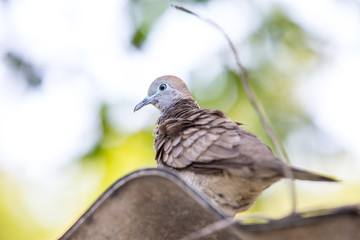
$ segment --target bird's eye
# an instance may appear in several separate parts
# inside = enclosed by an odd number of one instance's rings
[[[164,83],[163,83],[159,85],[159,89],[160,91],[164,91],[167,87],[168,86]]]

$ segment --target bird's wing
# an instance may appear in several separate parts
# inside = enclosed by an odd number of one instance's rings
[[[262,159],[267,158],[275,158],[271,150],[254,135],[241,128],[239,123],[231,121],[226,115],[219,111],[213,110],[205,110],[201,109],[201,111],[195,111],[185,118],[168,119],[158,127],[158,131],[154,146],[157,154],[156,158],[172,168],[183,168],[191,166],[196,168],[219,169],[231,168],[252,165],[258,158]]]

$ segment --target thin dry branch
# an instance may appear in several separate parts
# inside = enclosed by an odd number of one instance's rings
[[[231,218],[227,218],[220,220],[208,225],[203,228],[188,235],[183,238],[179,239],[182,240],[194,240],[199,239],[203,237],[207,236],[215,232],[219,231],[228,227],[235,223],[234,222]]]
[[[212,20],[204,17],[182,6],[176,4],[172,4],[173,7],[177,9],[198,17],[201,20],[210,25],[220,32],[225,38],[234,56],[238,70],[242,85],[249,100],[256,112],[269,138],[275,149],[275,151],[278,157],[289,164],[290,164],[290,161],[283,145],[279,139],[264,109],[261,103],[258,101],[256,96],[249,83],[246,69],[242,64],[239,57],[237,50],[230,38],[222,28],[216,23]],[[290,191],[292,207],[292,213],[296,212],[297,201],[296,200],[296,193],[293,173],[285,165],[283,169],[284,174],[289,180],[288,182]]]

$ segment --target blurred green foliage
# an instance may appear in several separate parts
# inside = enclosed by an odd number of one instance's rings
[[[275,128],[283,141],[292,130],[302,124],[306,125],[311,124],[311,120],[306,114],[298,102],[293,93],[299,78],[299,74],[303,74],[311,69],[315,64],[319,64],[321,59],[321,53],[312,46],[318,42],[308,34],[290,19],[284,12],[279,9],[275,8],[273,12],[264,18],[262,22],[256,30],[248,37],[247,42],[254,57],[252,64],[248,69],[249,80],[251,85],[267,112]],[[215,108],[222,109],[233,119],[248,125],[249,129],[254,132],[266,142],[270,144],[264,134],[265,132],[257,116],[251,106],[241,85],[238,73],[229,66],[223,65],[223,71],[219,76],[215,76],[213,81],[207,86],[195,86],[194,92],[200,105],[206,108]],[[220,92],[213,96],[211,93],[218,90],[220,85]],[[201,73],[197,73],[195,68],[194,75],[201,75]],[[200,97],[206,95],[205,99]]]
[[[23,184],[13,176],[10,176],[4,172],[0,172],[0,191],[1,195],[0,200],[0,239],[50,239],[51,231],[50,231],[34,220],[31,214],[28,209],[24,200],[24,184]]]
[[[301,74],[306,73],[320,64],[322,60],[321,53],[319,46],[321,42],[307,33],[279,8],[274,7],[273,11],[262,17],[260,25],[248,37],[244,43],[238,43],[238,48],[245,44],[250,47],[253,59],[248,69],[249,79],[259,99],[263,104],[278,133],[283,141],[295,129],[302,125],[307,126],[312,125],[312,121],[299,104],[293,93]],[[81,201],[82,205],[72,212],[66,217],[61,225],[51,228],[42,226],[32,219],[21,194],[22,186],[5,174],[0,172],[0,191],[2,196],[0,200],[0,239],[52,239],[61,235],[80,215],[108,187],[117,179],[139,168],[156,166],[152,144],[153,138],[151,129],[146,129],[132,134],[121,132],[111,125],[108,118],[109,105],[104,104],[100,112],[101,124],[101,136],[96,147],[86,154],[77,164],[83,169],[75,174],[75,178],[85,178],[86,172],[90,173],[96,169],[97,173],[96,184],[90,189],[86,189],[86,198],[78,200],[79,194],[74,194],[72,201]],[[203,108],[211,108],[223,110],[234,120],[245,124],[245,128],[253,132],[269,144],[264,131],[242,88],[237,72],[232,68],[233,63],[228,49],[218,49],[227,53],[213,57],[223,59],[222,72],[205,85],[196,85],[195,82],[201,82],[203,68],[193,69],[191,74],[190,85],[195,98]],[[168,1],[164,0],[153,1],[133,0],[128,2],[133,33],[128,42],[134,47],[140,50],[157,21],[169,9]],[[10,52],[6,57],[18,72],[25,72],[26,77],[30,83],[36,86],[41,84],[41,78],[31,69],[31,65]],[[277,189],[272,195],[265,193],[263,197],[259,199],[252,211],[269,209],[269,201],[263,199],[270,198],[274,201],[282,203],[283,208],[274,210],[273,214],[277,216],[285,212],[290,203],[279,194]],[[189,0],[181,2],[189,2],[199,4],[205,4],[211,0]],[[74,191],[79,191],[80,185],[69,184],[68,188]],[[344,191],[346,196],[352,196],[354,187]],[[307,197],[303,197],[305,206],[311,199],[306,201]],[[285,188],[280,186],[276,189]]]
[[[7,64],[11,68],[17,73],[21,75],[20,79],[24,79],[28,86],[31,87],[38,87],[41,85],[42,81],[42,77],[39,70],[37,68],[27,61],[20,55],[16,53],[12,52],[9,52],[5,54],[5,58],[4,59]]]
[[[136,48],[141,49],[145,41],[151,30],[158,20],[162,15],[169,7],[169,0],[150,0],[152,1],[144,0],[131,0],[130,3],[131,7],[129,8],[130,10],[131,18],[134,31],[131,38],[131,44]],[[188,3],[205,3],[210,0],[183,0],[177,2]]]
[[[108,114],[108,106],[104,105],[101,110],[102,126],[102,137],[99,141],[99,144],[90,153],[83,157],[82,162],[84,165],[95,162],[97,166],[97,168],[104,169],[103,176],[100,186],[100,193],[101,193],[116,180],[121,176],[129,173],[141,167],[156,167],[156,163],[154,160],[155,154],[153,150],[152,143],[153,139],[151,130],[146,131],[142,130],[136,133],[130,135],[119,132],[112,126],[109,123],[107,118]]]

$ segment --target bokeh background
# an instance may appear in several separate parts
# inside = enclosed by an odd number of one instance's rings
[[[224,111],[234,120],[245,124],[245,128],[255,133],[269,145],[268,139],[239,82],[233,57],[223,37],[213,29],[192,16],[171,8],[167,0],[51,0],[0,0],[0,239],[55,239],[62,235],[108,186],[119,178],[138,168],[155,167],[152,130],[159,114],[155,108],[149,106],[134,114],[133,107],[146,96],[148,85],[157,77],[167,74],[177,75],[185,80],[198,103],[205,108],[215,108]],[[243,63],[247,67],[251,84],[263,105],[287,150],[293,165],[329,174],[344,181],[338,184],[297,182],[299,209],[306,210],[360,203],[360,109],[360,0],[328,0],[306,1],[276,0],[188,0],[177,2],[212,19],[222,26],[235,43]],[[285,182],[280,182],[264,192],[250,212],[242,215],[258,213],[266,216],[279,217],[286,215],[290,209],[289,191]]]

